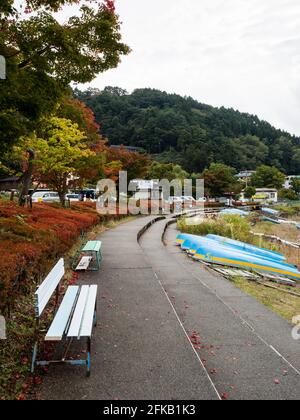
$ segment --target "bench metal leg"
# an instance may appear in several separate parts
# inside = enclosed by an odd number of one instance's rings
[[[97,302],[95,306],[94,317],[94,327],[98,326],[97,325]]]
[[[88,338],[87,341],[87,358],[86,363],[87,367],[86,376],[89,377],[90,377],[91,371],[91,338]]]

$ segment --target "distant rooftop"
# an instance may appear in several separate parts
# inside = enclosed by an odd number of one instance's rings
[[[255,175],[256,171],[250,170],[246,171],[242,171],[237,174],[236,177],[241,178],[246,178],[251,177],[254,173]]]
[[[267,188],[256,188],[256,192],[276,192],[279,191],[275,188],[269,188],[265,187]]]
[[[110,147],[116,149],[120,149],[122,148],[128,151],[134,152],[145,153],[145,150],[143,148],[131,146],[117,145],[110,145]]]

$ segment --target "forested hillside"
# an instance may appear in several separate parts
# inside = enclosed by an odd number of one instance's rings
[[[238,112],[232,109],[216,108],[200,103],[189,97],[184,97],[151,89],[139,89],[130,94],[119,88],[107,87],[104,91],[90,90],[83,92],[76,90],[75,94],[89,106],[95,113],[97,122],[101,125],[103,135],[109,139],[111,145],[128,145],[142,148],[155,157],[158,161],[179,163],[189,172],[200,172],[212,162],[221,162],[234,167],[236,170],[253,169],[262,164],[272,165],[289,174],[300,174],[300,139],[285,132],[276,129],[266,122],[253,115]]]

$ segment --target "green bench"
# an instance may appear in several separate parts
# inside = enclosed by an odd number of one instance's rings
[[[74,259],[73,268],[76,271],[99,271],[102,259],[102,251],[101,253],[102,245],[102,241],[88,241],[81,249],[76,255]]]

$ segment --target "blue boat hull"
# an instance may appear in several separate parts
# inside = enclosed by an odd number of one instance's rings
[[[220,243],[226,245],[231,246],[237,249],[256,254],[260,256],[263,256],[269,258],[267,259],[272,259],[280,261],[282,261],[286,260],[286,258],[283,254],[273,251],[262,248],[256,247],[256,246],[245,243],[228,238],[216,235],[210,234],[205,237],[215,240]]]
[[[229,238],[223,238],[223,242],[207,237],[203,237],[187,234],[181,234],[176,237],[176,242],[184,250],[192,254],[195,259],[211,263],[216,264],[269,273],[294,279],[300,282],[300,273],[296,267],[285,262],[283,255],[247,244],[237,241],[230,240]],[[238,243],[234,245],[224,242],[224,239]],[[271,258],[272,255],[278,258]],[[240,245],[240,248],[235,247]],[[244,248],[240,249],[242,245]],[[279,259],[281,256],[282,260]]]
[[[276,259],[271,258],[268,254],[259,255],[255,253],[252,253],[248,250],[242,249],[238,249],[229,245],[227,245],[206,237],[193,236],[187,239],[182,243],[181,248],[188,253],[192,255],[196,254],[199,248],[203,246],[207,246],[211,248],[211,249],[230,250],[231,254],[239,253],[240,254],[244,254],[246,258],[255,256],[263,260],[275,263],[279,263],[287,268],[295,268],[295,266],[287,263],[287,262]]]
[[[194,256],[195,259],[204,261],[216,264],[242,268],[244,269],[265,272],[290,278],[300,281],[300,272],[294,267],[277,262],[261,258],[240,252],[232,252],[232,249],[217,248],[213,249],[208,246],[203,246],[199,248]]]

